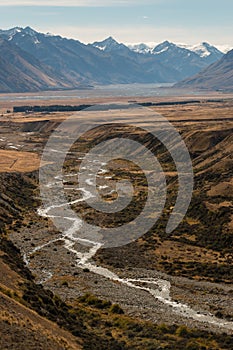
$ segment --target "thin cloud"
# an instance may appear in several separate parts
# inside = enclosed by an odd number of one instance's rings
[[[46,27],[40,26],[34,29],[43,32],[49,32],[54,34],[76,39],[84,43],[88,43],[102,40],[112,35],[118,42],[129,43],[158,43],[167,40],[174,42],[181,42],[191,44],[195,44],[201,42],[206,41],[214,45],[222,45],[222,43],[229,43],[229,47],[233,48],[231,32],[230,29],[228,35],[221,33],[216,33],[213,27],[207,27],[209,28],[201,27],[197,28],[195,32],[191,33],[184,27],[172,26],[168,27],[164,26],[159,27],[150,25],[146,26],[142,24],[136,28],[133,26],[116,26],[112,25],[111,27],[107,26],[80,26],[60,25],[58,26],[50,24],[46,24]]]
[[[64,36],[69,38],[73,38],[85,43],[90,43],[95,41],[99,41],[111,36],[119,42],[128,42],[135,43],[135,32],[138,42],[156,41],[163,41],[170,38],[169,34],[170,32],[167,28],[155,28],[151,26],[138,26],[136,32],[134,27],[126,26],[111,26],[111,28],[108,28],[100,26],[60,26],[58,27],[50,25],[51,26],[46,26],[46,31],[42,27],[37,29],[42,32],[48,32],[58,35]],[[182,29],[172,28],[172,32],[182,32]]]
[[[1,0],[0,5],[1,6],[51,6],[74,7],[102,7],[123,6],[127,6],[140,5],[142,4],[141,0],[103,0],[97,1],[99,0],[68,0],[64,2],[63,0],[42,0],[38,1],[30,0]],[[147,0],[143,2],[143,5],[147,4],[151,4],[160,3],[163,1],[161,0]]]

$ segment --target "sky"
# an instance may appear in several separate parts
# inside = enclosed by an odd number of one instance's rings
[[[180,43],[194,44],[205,41],[218,46],[227,45],[233,48],[233,0],[130,0],[68,0],[64,1],[58,0],[0,0],[0,29],[6,29],[17,26],[23,27],[29,26],[38,31],[55,34],[77,39],[85,43],[104,40],[106,37],[113,36],[117,41],[125,43],[153,42],[157,43],[167,40]]]

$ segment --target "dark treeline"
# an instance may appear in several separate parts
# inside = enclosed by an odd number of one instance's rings
[[[14,106],[13,108],[13,112],[16,113],[23,112],[27,113],[36,112],[47,112],[45,113],[54,112],[71,112],[80,111],[94,106],[88,104],[84,104],[82,105],[61,105],[39,106]],[[156,102],[158,103],[150,102],[146,102],[138,103],[135,101],[131,101],[137,104],[146,107],[155,106],[159,106],[180,105],[195,104],[199,104],[203,102],[202,100],[189,100],[185,101],[178,101]],[[111,106],[111,108],[119,108],[119,105],[116,105],[113,104],[109,105],[102,105],[104,106],[99,105],[96,110],[101,110],[101,109],[105,110]],[[205,100],[205,102],[223,102],[223,100]],[[125,106],[121,106],[122,109]]]
[[[175,101],[159,102],[155,103],[151,102],[147,102],[139,103],[139,105],[147,107],[154,106],[162,106],[179,105],[195,104],[199,104],[203,102],[211,103],[212,102],[219,103],[217,102],[221,102],[225,101],[223,99],[221,100],[209,99],[211,100],[193,100],[179,101]]]
[[[48,106],[15,106],[13,107],[13,111],[14,113],[25,112],[29,113],[32,112],[67,112],[80,111],[89,107],[91,107],[91,105],[78,105],[74,106],[70,105],[52,105]]]

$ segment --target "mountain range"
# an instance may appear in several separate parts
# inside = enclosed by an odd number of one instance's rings
[[[128,47],[132,50],[139,53],[148,54],[148,53],[155,54],[157,55],[162,53],[163,52],[168,52],[175,49],[179,52],[186,52],[186,51],[197,54],[198,56],[202,58],[209,64],[210,64],[219,59],[220,59],[224,52],[206,42],[203,42],[199,44],[195,45],[179,44],[175,44],[168,41],[156,45],[154,44],[150,44],[150,45],[142,43],[138,44],[129,44]],[[186,50],[181,50],[184,49]]]
[[[117,43],[112,37],[110,37],[101,42],[94,42],[92,45],[104,52],[114,52],[119,55],[132,55],[132,52],[139,54],[141,60],[147,63],[150,59],[154,63],[160,63],[165,66],[175,69],[177,73],[176,80],[184,79],[184,78],[196,73],[210,64],[220,59],[223,55],[223,53],[213,46],[212,46],[207,43],[203,43],[199,46],[200,50],[192,50],[185,47],[182,47],[168,41],[159,44],[152,48],[144,44],[126,46],[126,45]]]
[[[86,45],[77,40],[64,38],[58,35],[40,33],[29,27],[22,28],[17,27],[7,30],[0,30],[0,92],[19,92],[58,89],[71,89],[98,84],[151,83],[176,83],[198,73],[213,63],[221,59],[225,54],[206,42],[196,47],[183,46],[166,41],[150,49],[146,44],[128,46],[118,42],[111,37],[99,42]]]

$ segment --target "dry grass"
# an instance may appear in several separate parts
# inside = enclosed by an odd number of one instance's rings
[[[6,150],[0,150],[0,172],[30,172],[36,170],[40,167],[40,160],[39,156],[35,153],[29,152],[25,152]]]
[[[77,339],[54,323],[47,320],[28,308],[19,303],[15,300],[0,292],[0,304],[1,302],[0,321],[1,334],[0,345],[1,349],[8,349],[8,345],[9,343],[12,349],[22,350],[25,349],[32,350],[36,349],[59,350],[78,350],[83,348],[77,344]]]

